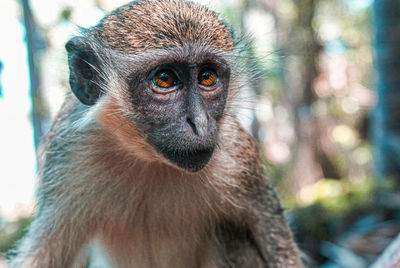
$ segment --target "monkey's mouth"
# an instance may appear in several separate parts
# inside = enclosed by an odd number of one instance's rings
[[[183,150],[163,150],[162,153],[166,158],[176,165],[184,169],[192,172],[196,172],[204,168],[211,158],[214,150],[214,148],[203,148],[205,149]]]

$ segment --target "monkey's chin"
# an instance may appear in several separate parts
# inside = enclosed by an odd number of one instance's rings
[[[188,150],[163,150],[162,153],[167,159],[175,165],[187,171],[192,172],[197,172],[204,168],[207,164],[211,158],[214,150],[214,148],[204,148],[206,149]]]

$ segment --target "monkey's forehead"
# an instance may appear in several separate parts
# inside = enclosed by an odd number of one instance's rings
[[[183,0],[141,0],[132,2],[117,9],[109,15],[102,19],[98,25],[91,29],[91,33],[102,40],[109,47],[124,53],[133,53],[151,49],[174,47],[182,46],[189,43],[201,46],[210,46],[228,51],[232,50],[234,45],[232,35],[229,28],[219,19],[217,14],[203,6],[192,2],[187,2]]]

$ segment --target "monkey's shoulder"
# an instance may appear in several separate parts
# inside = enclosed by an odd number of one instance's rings
[[[229,123],[227,129],[222,130],[224,134],[221,140],[222,146],[233,160],[235,165],[235,170],[236,172],[234,176],[243,187],[253,189],[263,187],[266,183],[264,176],[264,166],[260,152],[260,148],[257,141],[243,128],[237,120],[232,120],[234,121]]]
[[[65,100],[58,112],[55,118],[49,131],[46,136],[46,142],[49,142],[56,137],[62,135],[66,132],[70,132],[73,131],[72,125],[81,118],[83,113],[87,108],[83,105],[81,105],[71,93],[67,93]]]

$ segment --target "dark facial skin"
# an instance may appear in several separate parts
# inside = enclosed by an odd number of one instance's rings
[[[206,165],[212,156],[217,141],[218,131],[218,123],[223,113],[227,97],[230,71],[225,64],[214,55],[208,55],[183,57],[177,60],[161,59],[163,63],[141,74],[134,73],[130,81],[132,107],[146,124],[137,124],[145,134],[150,145],[172,163],[183,169],[194,172],[198,171]],[[171,87],[165,88],[158,86],[155,78],[162,72],[166,81],[165,72],[175,82]],[[199,79],[208,78],[207,74],[216,73],[215,83],[210,86],[204,86]]]
[[[212,156],[217,142],[218,134],[218,123],[223,114],[227,98],[230,74],[230,69],[224,60],[216,54],[206,49],[183,48],[179,49],[172,49],[159,54],[151,53],[139,59],[116,53],[112,60],[114,64],[112,65],[128,85],[129,107],[135,113],[134,123],[145,135],[148,142],[158,152],[173,164],[188,171],[195,172],[201,170],[208,162]],[[70,82],[72,91],[81,102],[86,105],[94,105],[102,94],[98,83],[101,78],[92,67],[101,68],[112,68],[104,64],[100,64],[100,60],[88,45],[84,38],[77,37],[70,40],[66,45],[69,57],[70,69]],[[166,87],[159,86],[155,80],[160,73],[164,74],[163,79],[172,83]],[[201,79],[211,78],[215,79],[215,83],[202,83]],[[165,77],[165,73],[169,74],[170,81]]]

